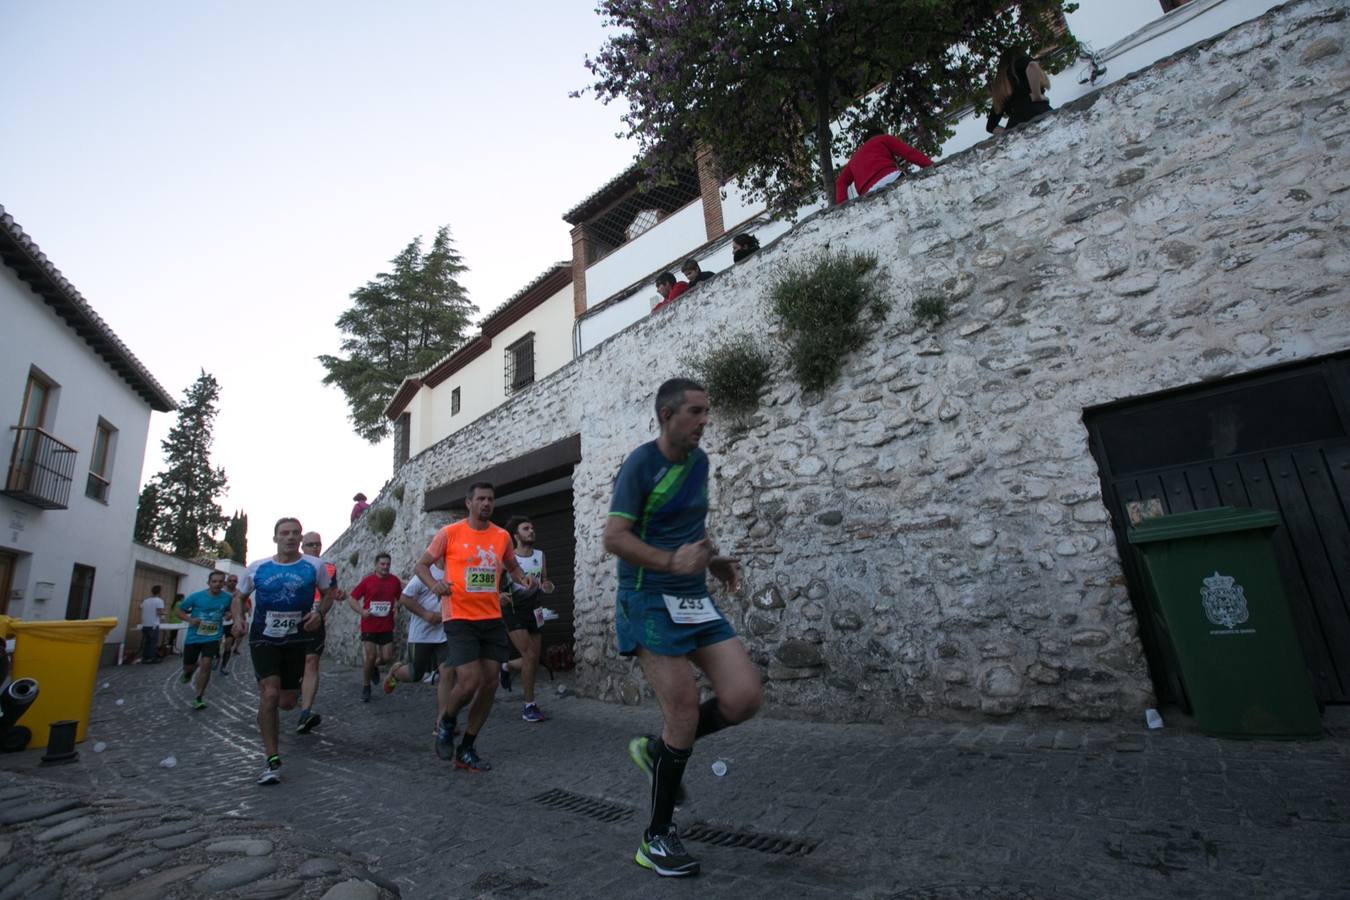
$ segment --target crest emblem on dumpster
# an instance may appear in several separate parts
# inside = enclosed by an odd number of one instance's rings
[[[1211,623],[1230,629],[1248,620],[1249,614],[1247,601],[1243,587],[1237,584],[1233,577],[1223,575],[1215,571],[1213,575],[1204,579],[1201,594],[1206,615]]]

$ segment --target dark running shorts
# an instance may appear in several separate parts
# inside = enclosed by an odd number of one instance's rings
[[[376,645],[385,645],[393,642],[393,632],[378,632],[376,633],[361,633],[360,638],[362,642],[367,642]]]
[[[503,618],[508,631],[524,630],[534,635],[540,632],[535,616],[535,610],[539,605],[536,600],[525,600],[515,599],[510,602],[503,604]]]
[[[220,647],[219,640],[209,641],[186,643],[182,655],[182,661],[184,668],[194,666],[201,657],[212,658],[217,657]]]
[[[700,648],[736,637],[735,630],[722,614],[716,620],[695,624],[678,624],[673,622],[661,593],[620,589],[617,594],[615,621],[618,649],[622,656],[634,656],[640,646],[655,654],[665,656],[684,656]]]
[[[322,624],[317,630],[312,632],[303,632],[306,638],[304,642],[307,655],[322,656],[325,648],[326,638],[326,626]]]
[[[453,667],[464,665],[479,659],[489,659],[500,663],[509,660],[510,645],[505,624],[501,619],[477,620],[465,620],[453,619],[443,625],[447,640],[447,665]]]
[[[448,657],[448,642],[417,642],[407,644],[408,664],[411,670],[413,681],[420,681],[428,674],[434,671],[441,665],[445,664]]]
[[[309,646],[309,642],[296,642],[285,644],[260,643],[255,641],[251,643],[250,652],[256,678],[260,681],[270,677],[279,677],[281,690],[296,690],[300,688],[304,672],[305,657]]]

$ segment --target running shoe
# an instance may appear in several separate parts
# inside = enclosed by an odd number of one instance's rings
[[[501,663],[499,673],[499,681],[502,689],[509,692],[511,688],[512,681],[510,669],[508,663]]]
[[[454,768],[468,770],[474,772],[486,773],[492,769],[491,764],[479,757],[474,748],[470,747],[459,750],[456,754],[454,760]]]
[[[448,723],[443,720],[438,724],[435,741],[435,748],[438,758],[442,760],[450,760],[455,758],[454,736],[457,730],[455,720]]]
[[[362,685],[362,702],[370,702],[371,696],[371,685],[367,683]]]
[[[219,674],[222,676],[227,676],[230,674],[226,668],[223,665],[219,670]]]
[[[187,684],[190,680],[190,676],[187,674],[182,674],[179,679],[181,684]]]
[[[676,829],[672,823],[664,834],[644,836],[635,856],[635,861],[642,867],[653,870],[659,875],[667,877],[683,877],[699,874],[699,863],[685,851]]]
[[[273,756],[268,759],[267,764],[257,781],[257,785],[272,785],[281,783],[281,778],[278,770],[281,765],[281,760],[279,756]]]
[[[207,705],[200,696],[195,698],[191,702],[191,708],[195,710],[201,710],[207,708]]]
[[[397,679],[391,670],[391,674],[383,680],[383,690],[385,694],[391,694],[395,689],[398,683]]]
[[[652,749],[657,739],[653,736],[640,736],[632,739],[628,746],[629,755],[632,760],[646,776],[650,784],[653,777],[654,760],[652,756]],[[687,793],[682,782],[676,790],[675,801],[677,806],[684,805],[687,801]]]
[[[524,705],[522,713],[522,719],[527,722],[537,723],[545,721],[547,717],[545,715],[536,703],[531,702]]]
[[[296,729],[296,734],[304,734],[308,733],[320,725],[322,719],[321,715],[310,710],[303,710],[301,714]]]

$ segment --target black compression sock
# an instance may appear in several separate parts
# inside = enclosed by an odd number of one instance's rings
[[[473,748],[476,737],[476,734],[465,732],[458,748],[460,752]]]
[[[664,833],[670,826],[674,810],[676,796],[687,764],[693,749],[678,749],[662,744],[660,750],[654,761],[652,785],[652,815],[648,830],[648,836],[658,833]]]
[[[719,731],[731,725],[720,713],[717,697],[712,697],[700,704],[699,709],[699,715],[696,732],[696,739]]]

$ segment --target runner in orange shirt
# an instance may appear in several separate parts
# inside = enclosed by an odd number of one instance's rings
[[[447,664],[455,669],[455,683],[442,710],[435,746],[440,759],[453,759],[455,767],[476,772],[490,771],[492,765],[478,756],[473,743],[491,711],[497,685],[499,665],[509,658],[509,641],[499,602],[498,581],[503,568],[525,587],[534,587],[534,577],[525,574],[517,563],[509,533],[489,521],[495,504],[495,488],[487,481],[471,484],[466,501],[469,516],[440,530],[416,565],[416,574],[442,601],[442,616],[447,642]],[[472,699],[468,724],[457,750],[452,740],[458,713]],[[444,580],[432,577],[430,565],[440,565],[444,571]]]

